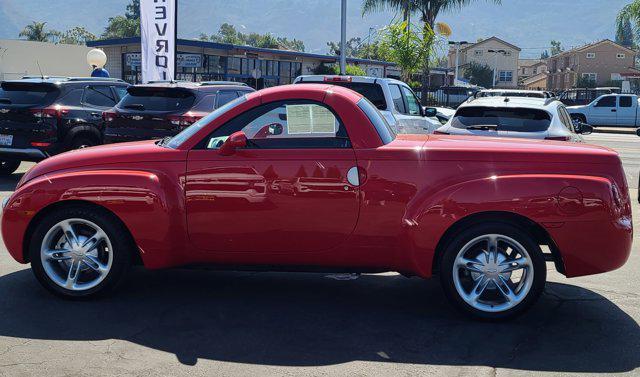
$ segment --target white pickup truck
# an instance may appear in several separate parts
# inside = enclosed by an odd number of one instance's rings
[[[637,95],[627,94],[607,94],[599,97],[587,105],[577,106],[566,107],[572,118],[593,126],[609,126],[632,127],[640,127],[640,121],[638,112],[639,104],[639,100]]]
[[[423,109],[417,97],[410,87],[404,82],[388,78],[380,78],[356,76],[316,75],[304,75],[296,78],[293,84],[316,83],[322,83],[345,87],[360,93],[379,109],[381,113],[397,133],[422,134],[429,134],[442,125],[437,116],[437,108]]]

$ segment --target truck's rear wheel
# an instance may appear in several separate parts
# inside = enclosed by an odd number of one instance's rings
[[[441,282],[447,296],[456,307],[466,313],[482,319],[497,320],[511,318],[520,314],[536,302],[543,290],[546,278],[546,270],[545,261],[539,246],[525,231],[511,225],[496,222],[477,225],[462,232],[448,245],[444,253],[441,265]]]

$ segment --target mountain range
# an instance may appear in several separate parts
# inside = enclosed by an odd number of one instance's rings
[[[450,39],[472,41],[494,35],[522,48],[521,57],[538,57],[541,51],[549,48],[549,41],[553,39],[560,40],[565,47],[577,46],[604,38],[614,39],[616,13],[631,0],[503,0],[500,6],[490,1],[478,0],[461,10],[442,14],[439,19],[449,24],[454,32]],[[213,34],[225,22],[233,24],[242,32],[269,32],[277,36],[282,36],[304,40],[308,52],[327,53],[326,41],[339,41],[340,31],[340,0],[179,0],[179,35],[183,38],[196,38],[201,33]],[[18,34],[24,26],[32,21],[46,21],[49,28],[64,30],[76,26],[83,26],[96,35],[101,34],[109,18],[123,13],[128,0],[0,0],[0,38],[18,38]],[[361,0],[348,0],[348,36],[366,38],[371,27],[380,28],[401,16],[394,12],[382,12],[361,16]]]

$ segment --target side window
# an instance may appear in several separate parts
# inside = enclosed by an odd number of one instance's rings
[[[247,138],[247,149],[286,149],[309,148],[350,148],[351,146],[344,126],[332,111],[324,105],[312,101],[299,100],[295,101],[281,101],[265,104],[240,115],[216,130],[207,138],[204,147],[208,149],[218,149],[231,133],[243,131]]]
[[[616,105],[616,97],[614,96],[605,96],[600,99],[595,105],[595,107],[615,107]]]
[[[127,89],[127,87],[123,86],[116,86],[112,88],[115,90],[115,91],[117,95],[117,100],[119,100],[121,99],[128,94]]]
[[[87,86],[84,91],[83,104],[99,107],[113,107],[117,102],[109,86]]]
[[[406,114],[407,113],[403,99],[401,91],[399,86],[394,84],[390,84],[389,86],[392,99],[394,104],[394,108],[400,113],[402,114]]]
[[[558,110],[558,114],[561,122],[569,131],[574,132],[573,123],[570,116],[566,110],[567,109],[563,106],[559,106],[557,110]]]
[[[401,87],[406,100],[408,113],[411,115],[420,116],[421,114],[420,108],[420,104],[418,100],[415,95],[408,87],[403,86]]]
[[[235,91],[219,91],[217,95],[216,107],[220,107],[229,102],[239,97],[237,92]]]
[[[61,105],[76,106],[77,106],[81,103],[83,94],[83,90],[82,88],[78,88],[70,91],[57,100],[57,103]]]
[[[630,96],[620,96],[619,99],[619,106],[622,107],[632,107],[632,97]]]
[[[193,106],[193,110],[195,111],[204,112],[210,112],[214,110],[215,108],[216,95],[214,94],[208,94],[203,97]]]

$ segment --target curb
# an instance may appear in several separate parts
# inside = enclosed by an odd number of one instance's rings
[[[593,133],[597,133],[618,134],[623,134],[636,135],[636,129],[634,128],[605,128],[599,127],[601,128],[594,127],[593,132]]]

